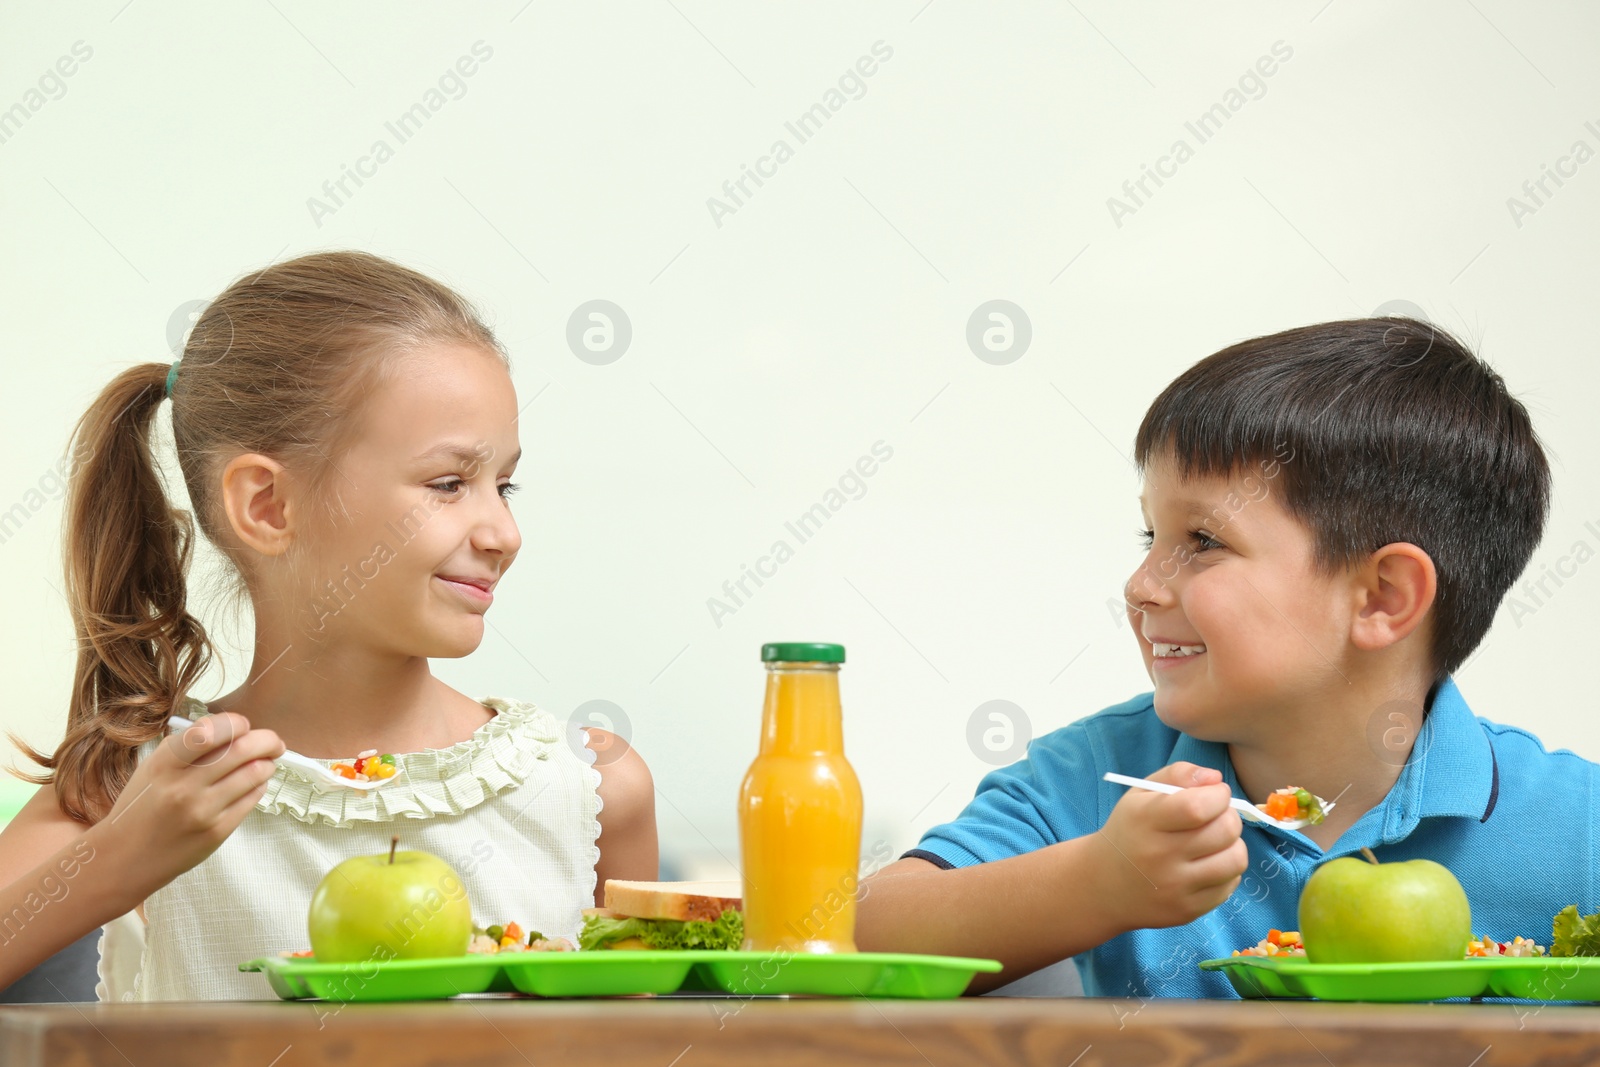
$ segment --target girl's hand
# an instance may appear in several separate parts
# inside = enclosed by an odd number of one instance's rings
[[[206,716],[187,729],[168,734],[148,757],[142,760],[108,814],[91,829],[97,848],[110,851],[131,850],[125,868],[139,900],[204,860],[236,829],[263,794],[275,768],[273,761],[286,747],[273,730],[252,730],[246,717],[232,712]]]
[[[1184,787],[1181,793],[1167,794],[1131,789],[1119,800],[1098,836],[1107,846],[1102,857],[1112,888],[1108,899],[1118,901],[1119,925],[1124,929],[1171,927],[1188,923],[1224,902],[1239,884],[1249,862],[1246,847],[1241,838],[1242,820],[1229,804],[1231,793],[1217,770],[1179,762],[1148,776],[1153,780]]]

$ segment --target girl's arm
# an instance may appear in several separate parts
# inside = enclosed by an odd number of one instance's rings
[[[60,810],[53,786],[44,784],[0,833],[0,934],[0,988],[6,988],[53,955],[96,928],[137,907],[142,901],[130,892],[125,874],[100,861],[103,831],[74,820]]]
[[[146,896],[209,856],[245,817],[264,792],[284,745],[273,731],[251,730],[244,716],[225,712],[166,740],[140,764],[105,817],[89,827],[62,813],[53,785],[42,786],[0,834],[0,989],[10,985],[37,965],[102,924],[139,907]]]
[[[596,728],[587,728],[587,746],[596,753],[595,767],[602,779],[598,789],[602,804],[599,820],[601,829],[598,845],[601,854],[596,866],[595,907],[604,906],[604,883],[608,879],[655,881],[659,873],[659,856],[655,812],[653,779],[644,761],[629,743],[611,732]]]

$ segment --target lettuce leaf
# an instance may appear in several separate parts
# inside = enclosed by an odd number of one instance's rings
[[[1555,957],[1584,956],[1600,956],[1600,912],[1587,916],[1580,916],[1576,905],[1570,905],[1554,916],[1550,956]]]
[[[603,948],[613,942],[637,937],[651,949],[660,950],[707,949],[718,950],[738,950],[744,940],[742,912],[728,908],[714,921],[682,921],[658,919],[587,917],[579,938],[579,948],[584,951]]]

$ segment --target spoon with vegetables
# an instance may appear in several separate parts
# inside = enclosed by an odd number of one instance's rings
[[[379,755],[374,750],[363,753],[352,761],[335,763],[331,768],[323,765],[308,757],[289,751],[284,752],[275,761],[288,764],[319,785],[330,785],[364,791],[379,788],[398,779],[402,772],[392,755]],[[179,716],[171,716],[168,721],[169,725],[180,731],[197,724],[193,721]]]
[[[1321,822],[1327,812],[1335,806],[1334,802],[1325,801],[1306,790],[1291,786],[1273,792],[1264,805],[1255,805],[1246,800],[1234,798],[1230,801],[1231,806],[1240,811],[1243,819],[1293,830]],[[1184,788],[1146,779],[1107,772],[1102,776],[1106,781],[1168,794],[1180,792]]]

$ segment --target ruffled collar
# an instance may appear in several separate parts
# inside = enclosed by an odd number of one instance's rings
[[[553,747],[565,741],[555,718],[528,702],[489,697],[480,702],[497,713],[465,740],[447,747],[399,755],[405,772],[397,782],[368,792],[316,785],[293,768],[279,764],[255,810],[272,815],[285,814],[305,822],[343,826],[358,822],[383,822],[403,818],[427,818],[459,814],[528,779],[540,761],[550,759]],[[206,703],[189,696],[181,709],[192,720],[209,714]],[[316,759],[327,767],[340,760]]]

